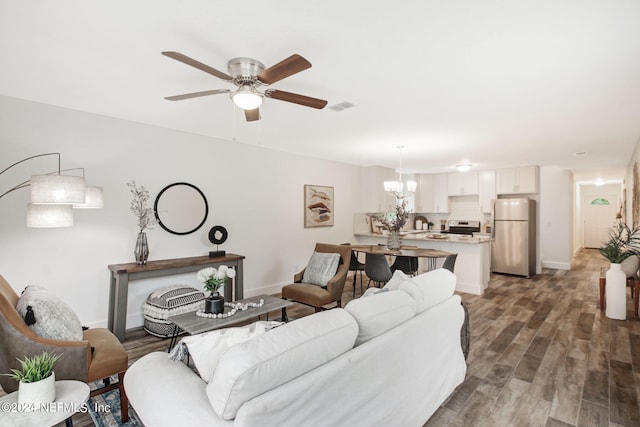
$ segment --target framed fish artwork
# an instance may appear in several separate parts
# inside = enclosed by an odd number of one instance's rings
[[[334,226],[334,187],[314,185],[304,185],[304,227]]]

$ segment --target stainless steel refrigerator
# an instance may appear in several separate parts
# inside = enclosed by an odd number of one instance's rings
[[[492,271],[496,273],[503,273],[529,277],[535,275],[536,267],[536,209],[535,200],[524,198],[516,199],[494,199],[493,213],[492,246]]]

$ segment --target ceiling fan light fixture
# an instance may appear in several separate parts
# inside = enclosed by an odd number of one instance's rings
[[[235,105],[240,108],[244,110],[252,110],[258,108],[262,105],[263,99],[263,95],[257,92],[252,88],[248,86],[241,86],[237,91],[232,93],[231,97]]]

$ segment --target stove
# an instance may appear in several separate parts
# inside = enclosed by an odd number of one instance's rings
[[[450,234],[454,234],[467,235],[472,236],[474,232],[480,232],[480,221],[454,220],[448,220],[448,230],[442,231],[440,233]]]

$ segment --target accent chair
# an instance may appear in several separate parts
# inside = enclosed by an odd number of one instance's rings
[[[282,288],[282,298],[290,300],[310,306],[314,307],[316,312],[323,310],[325,306],[335,302],[337,307],[341,307],[341,303],[342,295],[350,264],[351,251],[351,247],[346,245],[338,245],[321,243],[317,243],[315,247],[315,252],[322,253],[336,253],[340,255],[340,261],[335,276],[328,281],[326,287],[303,282],[305,269],[294,275],[294,283],[287,285]]]
[[[8,373],[12,369],[19,369],[20,365],[17,358],[31,357],[47,351],[53,354],[61,355],[54,368],[56,380],[77,380],[87,383],[102,380],[105,386],[90,392],[91,397],[118,388],[120,393],[122,421],[126,422],[129,418],[128,411],[128,403],[123,384],[124,375],[128,367],[128,355],[119,340],[106,328],[87,329],[83,333],[83,341],[70,341],[54,340],[38,336],[25,322],[16,309],[19,297],[1,274],[0,276],[0,373]],[[14,379],[0,374],[0,385],[7,394],[18,389],[18,382]],[[110,384],[109,377],[118,374],[118,382]]]

